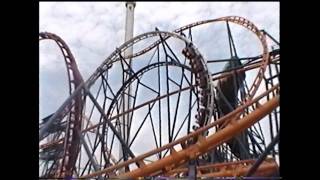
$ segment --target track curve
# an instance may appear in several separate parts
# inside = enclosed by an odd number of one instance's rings
[[[276,94],[280,91],[278,84],[272,88],[253,100],[260,86],[265,74],[267,66],[271,62],[265,34],[261,31],[251,22],[244,18],[236,16],[226,16],[226,17],[196,22],[177,29],[173,32],[159,31],[154,31],[141,34],[124,43],[107,57],[104,61],[87,81],[83,81],[74,58],[65,42],[55,34],[49,33],[39,33],[40,39],[50,39],[55,40],[62,52],[66,63],[68,75],[70,96],[50,119],[51,123],[66,115],[69,110],[70,112],[64,146],[64,154],[60,170],[57,174],[58,177],[72,176],[74,164],[76,163],[80,141],[79,137],[81,130],[82,113],[84,104],[84,97],[90,93],[90,88],[94,84],[101,74],[112,68],[113,63],[119,61],[120,54],[133,45],[147,38],[160,36],[160,40],[156,41],[148,47],[130,56],[122,58],[127,59],[137,57],[148,52],[170,37],[176,38],[185,42],[186,46],[181,53],[189,60],[191,71],[195,74],[196,80],[195,88],[201,103],[201,107],[198,111],[197,122],[199,126],[191,133],[167,144],[162,147],[136,157],[132,154],[130,159],[125,161],[92,173],[80,177],[89,178],[113,172],[132,163],[136,163],[140,167],[124,174],[117,174],[122,178],[136,178],[151,175],[165,174],[172,171],[180,165],[205,153],[214,147],[230,139],[247,128],[248,128],[279,106],[279,94],[261,106],[259,102],[260,99],[271,93]],[[262,46],[262,50],[261,61],[257,64],[250,65],[236,70],[220,74],[218,77],[212,77],[208,68],[207,63],[198,50],[190,40],[178,34],[187,29],[209,23],[218,22],[220,21],[231,22],[244,27],[256,35]],[[212,113],[214,97],[214,89],[213,80],[223,80],[231,76],[236,72],[245,71],[251,68],[259,68],[258,73],[249,89],[245,99],[240,103],[240,107],[218,119],[212,123]],[[111,117],[112,105],[116,103],[118,97],[130,82],[139,75],[136,74],[124,84],[119,89],[108,110],[104,117],[96,126],[102,125],[102,132],[104,133],[107,126],[112,126],[111,122],[107,122],[115,117]],[[171,150],[171,154],[155,162],[147,164],[141,163],[147,157],[151,155],[164,150]],[[246,116],[239,118],[242,113],[244,108],[248,108],[251,104],[257,104],[257,109]],[[223,128],[206,138],[207,131],[211,128],[223,124]],[[174,145],[181,144],[182,150],[176,152]],[[102,145],[102,152],[106,151]],[[111,129],[116,133],[116,128]],[[102,144],[104,144],[104,139],[102,137]],[[191,139],[195,143],[190,143]],[[122,138],[118,136],[119,141]],[[104,153],[105,160],[107,158]]]
[[[80,94],[75,98],[74,105],[70,109],[70,113],[67,122],[67,128],[65,133],[64,142],[64,149],[62,161],[60,162],[59,169],[55,173],[57,177],[63,177],[72,175],[73,168],[78,154],[79,144],[80,146],[80,140],[79,136],[81,129],[82,118],[81,115],[83,103],[82,95]],[[71,95],[78,86],[83,83],[83,79],[79,70],[77,66],[76,61],[70,49],[63,39],[57,35],[49,32],[39,32],[39,41],[44,40],[52,40],[56,42],[60,49],[63,55],[67,70],[69,86],[69,94]]]

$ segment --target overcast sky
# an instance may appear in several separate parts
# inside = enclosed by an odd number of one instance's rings
[[[81,73],[86,80],[89,77],[108,55],[124,42],[125,8],[125,2],[40,2],[40,27],[39,32],[46,31],[54,33],[60,36],[69,46],[76,60]],[[241,16],[248,19],[261,29],[264,29],[277,39],[279,39],[279,2],[137,2],[135,10],[134,36],[153,30],[157,27],[162,30],[171,31],[187,24],[201,20],[212,19],[225,16],[234,15]],[[44,117],[58,108],[67,96],[68,89],[67,82],[66,70],[63,58],[57,46],[52,42],[41,42],[40,49],[40,117]],[[197,34],[198,47],[205,44],[209,38],[202,33]],[[211,54],[204,45],[200,50],[204,55]]]
[[[39,13],[40,17],[40,27],[39,32],[45,31],[54,33],[61,37],[69,46],[75,58],[82,75],[85,81],[92,74],[105,58],[124,42],[125,10],[125,2],[40,2],[40,9]],[[264,29],[276,39],[279,40],[279,2],[137,2],[135,7],[134,28],[134,36],[150,31],[153,31],[155,27],[165,31],[172,31],[182,26],[198,21],[218,18],[232,15],[244,17],[252,22],[260,29]],[[64,61],[60,51],[55,43],[48,41],[40,42],[40,72],[39,76],[40,84],[40,119],[54,112],[63,102],[67,98],[68,89],[66,69]],[[228,54],[227,37],[224,23],[219,26],[200,29],[194,32],[194,36],[195,44],[206,59],[223,58],[228,58]],[[255,55],[261,53],[259,42],[251,37],[249,32],[236,26],[231,26],[238,51],[240,57]]]

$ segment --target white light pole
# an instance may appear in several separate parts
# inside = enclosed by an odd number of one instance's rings
[[[125,31],[125,42],[133,38],[134,22],[134,10],[136,3],[134,2],[126,2],[125,7],[126,5],[126,10]],[[130,138],[129,137],[130,133],[128,127],[128,125],[132,123],[130,122],[131,116],[130,118],[131,113],[128,113],[120,117],[120,121],[121,125],[120,126],[122,134],[124,141],[129,143]],[[123,103],[121,104],[120,113],[124,112],[131,108],[130,100],[131,90],[131,86],[129,86],[122,95]],[[129,67],[131,67],[131,59],[127,59],[125,60],[129,66],[126,71],[123,72],[123,83],[129,79],[130,75]],[[124,57],[131,55],[133,52],[133,48],[132,46],[128,48],[127,48],[124,53]],[[123,155],[123,150],[121,144],[120,146],[119,157],[121,158]],[[124,169],[120,169],[120,171],[124,172]]]

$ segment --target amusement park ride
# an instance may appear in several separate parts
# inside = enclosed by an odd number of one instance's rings
[[[279,157],[280,109],[279,105],[280,79],[280,44],[271,35],[255,26],[252,22],[242,17],[230,16],[196,22],[169,32],[158,29],[133,37],[133,14],[135,2],[127,2],[126,33],[125,42],[110,54],[87,80],[83,79],[74,57],[65,41],[56,34],[45,32],[39,34],[39,41],[52,40],[59,46],[66,64],[70,95],[58,109],[48,117],[42,119],[39,128],[39,178],[82,178],[86,179],[133,178],[148,177],[185,178],[189,179],[219,177],[268,177],[279,178]],[[200,26],[212,26],[224,24],[228,38],[230,58],[213,60],[200,52],[203,47],[197,45],[194,34]],[[252,57],[239,57],[231,30],[231,23],[252,34],[261,47],[260,53]],[[218,71],[213,67],[219,67],[223,62],[225,66]]]

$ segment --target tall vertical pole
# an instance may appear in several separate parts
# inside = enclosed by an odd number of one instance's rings
[[[133,38],[134,20],[134,10],[136,3],[134,2],[126,2],[125,7],[126,5],[126,10],[125,31],[125,42]],[[130,118],[131,120],[130,115],[132,113],[128,113],[119,118],[121,123],[120,126],[123,138],[127,144],[128,142],[129,144],[129,134],[130,136],[129,127],[130,123],[131,125]],[[122,95],[123,103],[121,104],[120,113],[124,112],[131,108],[130,99],[131,91],[131,87],[129,84],[129,86]],[[130,70],[131,66],[131,58],[129,59],[125,59],[125,60],[129,66],[124,70],[123,75],[123,83],[129,79],[131,74]],[[131,55],[132,55],[133,51],[133,47],[132,46],[127,49],[126,49],[124,53],[124,57]],[[120,152],[119,158],[123,157],[123,150],[124,150],[120,144],[120,149],[119,154]],[[124,168],[120,171],[124,172]],[[126,158],[127,157],[122,158],[125,160]]]

